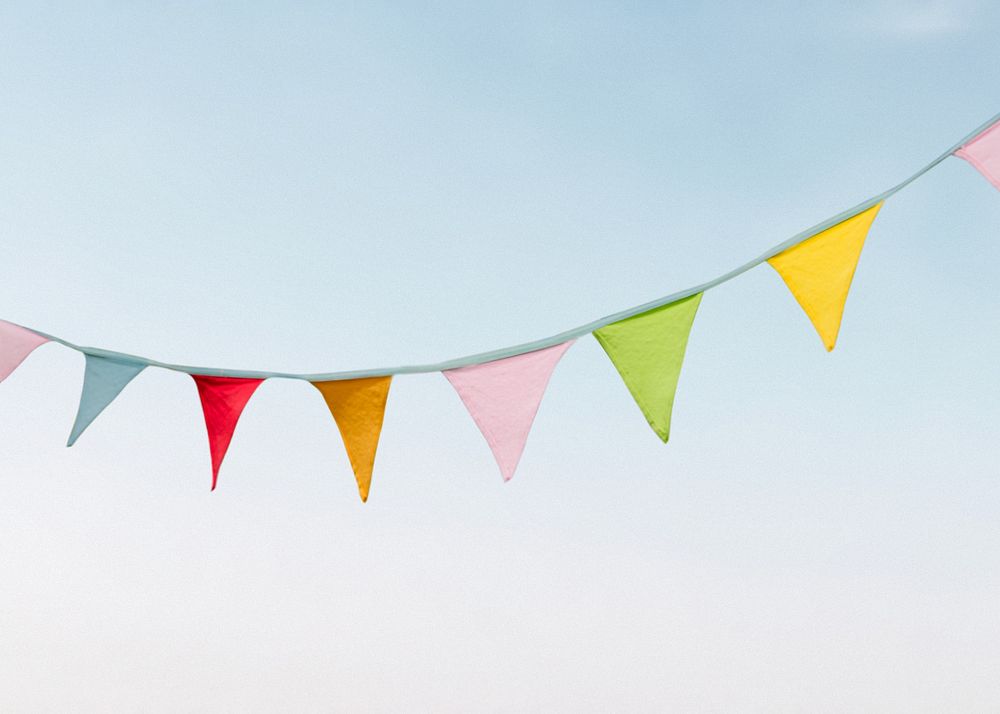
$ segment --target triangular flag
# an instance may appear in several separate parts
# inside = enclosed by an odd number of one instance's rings
[[[212,483],[212,491],[216,488],[218,472],[232,438],[237,423],[246,404],[263,379],[238,378],[191,375],[196,383],[199,393],[203,409],[209,440],[213,472]]]
[[[499,360],[443,371],[444,375],[456,390],[491,448],[505,482],[512,478],[522,454],[531,427],[541,400],[556,364],[574,340],[570,340],[555,346]]]
[[[593,333],[612,361],[653,430],[664,443],[669,439],[672,409],[689,335],[702,295],[698,294],[601,328]]]
[[[129,382],[141,372],[147,365],[143,363],[122,359],[86,354],[86,361],[83,387],[77,415],[67,445],[72,446],[82,433],[107,406],[113,401]]]
[[[981,133],[954,153],[971,164],[996,188],[1000,190],[1000,121]]]
[[[0,382],[7,378],[23,361],[32,351],[50,340],[27,329],[4,321],[0,321]]]
[[[339,429],[355,475],[362,502],[367,501],[371,482],[374,462],[382,425],[387,398],[391,382],[391,376],[317,382],[312,383],[321,393]]]
[[[825,230],[769,259],[768,263],[777,271],[813,324],[828,351],[832,351],[836,342],[847,297],[866,237],[872,223],[883,203],[878,203],[870,208]]]

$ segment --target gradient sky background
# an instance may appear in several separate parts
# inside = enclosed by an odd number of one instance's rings
[[[594,339],[582,338],[556,370],[515,480],[504,485],[485,442],[447,381],[435,374],[394,380],[369,503],[362,505],[335,424],[308,383],[267,381],[249,403],[213,494],[203,417],[190,377],[152,369],[142,373],[72,449],[64,449],[82,383],[81,355],[46,344],[0,387],[0,705],[6,711],[575,711],[995,711],[1000,704],[1000,488],[998,466],[1000,194],[964,162],[952,158],[887,204],[876,221],[856,276],[837,350],[829,356],[791,295],[766,265],[706,295],[692,334],[667,447],[659,443]],[[542,337],[716,276],[807,227],[898,182],[999,110],[1000,10],[994,2],[919,2],[716,4],[298,4],[5,4],[0,11],[0,316],[84,343],[186,364],[317,372],[437,360]]]

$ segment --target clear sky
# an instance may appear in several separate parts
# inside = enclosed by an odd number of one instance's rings
[[[0,707],[6,711],[342,711],[346,712],[995,711],[1000,702],[1000,485],[998,466],[1000,194],[961,160],[951,159],[888,202],[875,222],[856,277],[836,352],[828,354],[779,278],[766,265],[706,294],[692,333],[668,446],[658,442],[595,340],[582,338],[556,370],[515,479],[504,485],[487,446],[452,389],[439,374],[398,378],[393,384],[369,503],[362,505],[332,418],[309,384],[277,380],[263,384],[244,413],[214,494],[199,399],[188,376],[147,369],[71,449],[64,448],[81,388],[83,357],[57,345],[42,346],[0,389]],[[1000,109],[1000,10],[987,0],[847,3],[398,4],[4,3],[0,15],[0,316],[84,343],[192,365],[320,372],[437,360],[542,337],[714,277],[805,228],[897,183]]]

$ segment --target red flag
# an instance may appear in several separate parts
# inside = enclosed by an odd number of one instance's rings
[[[216,488],[219,469],[229,446],[237,423],[246,404],[258,386],[262,383],[263,379],[235,378],[191,375],[197,385],[203,409],[208,435],[213,469],[212,490]]]

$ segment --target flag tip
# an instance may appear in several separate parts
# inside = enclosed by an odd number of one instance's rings
[[[69,436],[66,444],[67,448],[72,447],[81,436],[84,432],[86,427],[82,428],[78,428],[80,425],[74,424],[73,428]]]

